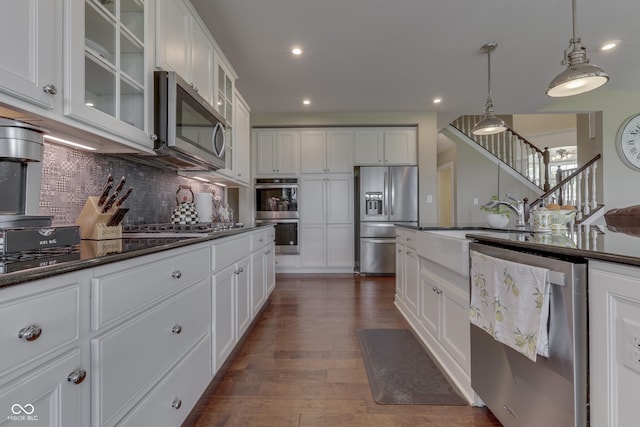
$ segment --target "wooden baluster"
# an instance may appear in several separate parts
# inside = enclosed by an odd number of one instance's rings
[[[592,190],[591,188],[592,194],[591,193],[592,198],[591,205],[592,210],[594,210],[598,208],[597,197],[596,178],[597,162],[592,164],[591,169],[592,167],[592,174],[591,172],[592,180]]]
[[[581,210],[581,207],[577,206],[585,216],[589,214],[591,210],[590,207],[590,202],[591,198],[590,196],[592,189],[590,191],[590,182],[589,178],[591,170],[591,168],[588,168],[583,171],[584,177],[583,184],[584,190],[583,195],[584,193],[584,204]]]
[[[582,199],[581,194],[583,193],[579,190],[581,189],[581,184],[583,176],[583,173],[579,173],[575,178],[576,181],[575,186],[575,205],[578,211],[576,215],[576,220],[581,220],[583,216],[583,212],[581,207]]]

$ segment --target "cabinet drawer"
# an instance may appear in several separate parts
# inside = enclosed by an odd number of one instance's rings
[[[205,247],[195,250],[170,256],[160,260],[155,257],[144,257],[131,260],[130,267],[112,272],[107,269],[98,271],[97,277],[93,279],[91,284],[92,304],[91,316],[92,320],[92,329],[97,330],[156,301],[163,296],[192,283],[196,280],[209,274],[209,249]]]
[[[409,248],[414,249],[415,251],[416,247],[416,232],[415,232],[404,230],[403,233],[403,244]]]
[[[96,397],[92,412],[95,425],[109,424],[123,413],[131,408],[165,372],[168,366],[174,363],[178,356],[195,341],[196,337],[207,331],[210,323],[210,287],[209,280],[203,279],[195,285],[119,327],[93,340],[91,346],[93,365],[93,389]]]
[[[247,235],[243,235],[243,236],[224,241],[216,242],[212,248],[212,270],[217,271],[230,265],[242,258],[248,256],[251,250],[251,236]]]
[[[266,231],[263,231],[259,232],[255,232],[251,234],[251,248],[252,252],[257,250],[263,247],[267,244],[267,233]]]
[[[211,356],[210,351],[211,347],[210,334],[201,339],[198,343],[185,357],[134,410],[127,418],[117,425],[122,426],[136,426],[173,427],[181,424],[195,405],[210,381],[210,377],[202,374],[210,371]]]
[[[10,370],[26,364],[34,359],[74,341],[78,339],[79,329],[79,303],[80,293],[79,284],[6,302],[0,304],[0,347],[2,354],[0,358],[0,377]],[[32,336],[30,341],[26,338],[29,332]],[[18,338],[22,330],[24,338]]]

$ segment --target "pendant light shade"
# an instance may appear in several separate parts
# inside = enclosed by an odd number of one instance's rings
[[[569,47],[565,50],[562,65],[567,65],[567,68],[552,80],[547,89],[547,95],[553,97],[563,97],[575,95],[587,92],[595,89],[605,84],[609,79],[609,75],[599,67],[595,65],[590,64],[586,54],[586,49],[582,46],[580,37],[576,37],[576,22],[577,18],[576,7],[576,0],[572,0],[573,35]]]
[[[507,128],[507,127],[504,121],[495,116],[493,102],[491,96],[491,53],[497,48],[497,43],[491,42],[484,45],[480,48],[481,53],[486,53],[488,57],[488,96],[485,104],[483,118],[473,126],[472,133],[475,135],[489,135],[504,132]]]

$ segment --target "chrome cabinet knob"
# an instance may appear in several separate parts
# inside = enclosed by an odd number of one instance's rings
[[[181,408],[182,403],[180,399],[175,399],[172,403],[172,408],[176,409],[176,410]]]
[[[57,94],[57,89],[55,85],[51,84],[46,84],[48,85],[43,86],[43,92],[53,95]]]
[[[156,141],[158,138],[156,134],[154,133],[155,134],[151,134],[149,137],[152,141]]]
[[[174,334],[180,334],[182,330],[182,326],[180,325],[176,325],[172,328],[171,332]]]
[[[67,380],[75,384],[81,384],[84,380],[86,378],[87,372],[83,369],[76,369],[75,371],[71,372],[68,376]]]
[[[172,278],[179,279],[182,277],[182,274],[180,270],[177,270],[172,273]]]
[[[41,336],[42,330],[38,325],[34,324],[24,328],[20,330],[18,334],[18,338],[27,341],[35,341]]]

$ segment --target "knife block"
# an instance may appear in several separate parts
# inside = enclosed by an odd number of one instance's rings
[[[122,226],[107,226],[106,224],[118,208],[114,205],[106,212],[102,214],[102,208],[98,206],[98,202],[99,198],[95,196],[90,196],[87,200],[76,222],[80,227],[80,235],[81,239],[94,240],[121,239],[122,235]]]

